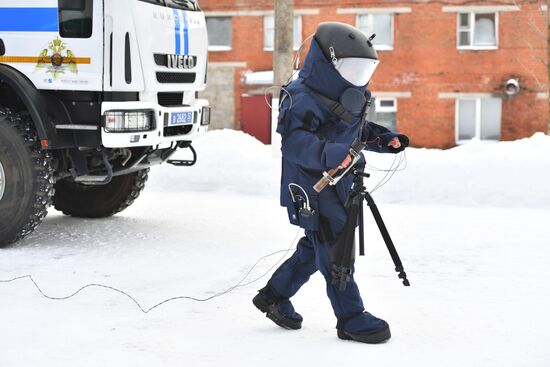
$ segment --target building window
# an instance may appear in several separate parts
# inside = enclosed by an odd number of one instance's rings
[[[208,39],[209,43],[208,50],[213,51],[224,51],[231,50],[232,46],[232,17],[207,17],[206,22],[208,35]]]
[[[498,141],[500,140],[502,100],[499,98],[474,98],[470,99],[457,99],[456,134],[458,143],[470,140],[474,138],[482,140],[491,140]]]
[[[374,33],[376,36],[373,41],[373,44],[376,50],[393,50],[394,45],[393,38],[393,14],[389,13],[385,14],[361,14],[357,16],[357,27],[369,37]]]
[[[274,15],[266,15],[264,18],[264,50],[269,51],[273,51],[274,48],[275,32]],[[302,27],[301,16],[294,16],[293,34],[293,38],[294,50],[298,50],[300,48],[302,41]]]
[[[459,49],[496,49],[498,46],[498,13],[492,12],[494,13],[458,13],[457,44]]]
[[[376,97],[371,99],[371,104],[367,113],[367,119],[391,130],[395,132],[396,128],[397,98],[378,98]]]
[[[90,38],[92,34],[93,14],[93,0],[58,0],[59,24],[59,32],[61,37],[66,38]]]

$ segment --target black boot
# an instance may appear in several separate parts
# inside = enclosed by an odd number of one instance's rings
[[[384,342],[391,338],[391,334],[389,326],[386,321],[378,318],[365,311],[351,317],[340,319],[338,320],[337,329],[337,335],[340,339],[356,341],[371,344],[376,344]]]
[[[303,320],[302,316],[295,311],[289,299],[278,297],[272,290],[268,284],[263,288],[259,290],[257,295],[253,299],[253,304],[271,320],[277,325],[286,329],[296,330],[301,328],[302,320]]]

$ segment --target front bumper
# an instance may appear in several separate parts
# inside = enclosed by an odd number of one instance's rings
[[[208,107],[208,100],[196,99],[191,105],[187,106],[165,107],[152,102],[102,102],[101,112],[103,117],[107,111],[132,111],[149,110],[153,111],[153,120],[150,128],[146,131],[118,132],[110,132],[106,130],[104,124],[101,128],[101,135],[102,145],[107,148],[121,148],[170,145],[174,141],[191,141],[208,130],[208,125],[203,125],[203,111],[203,107]],[[170,120],[173,113],[179,113],[182,112],[191,112],[193,117],[192,122],[184,125],[170,125]]]

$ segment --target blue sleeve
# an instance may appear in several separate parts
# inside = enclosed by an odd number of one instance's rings
[[[382,126],[371,122],[367,122],[363,134],[364,141],[367,141],[367,150],[381,153],[397,153],[405,149],[409,145],[409,140],[407,136],[393,132]],[[387,145],[394,137],[398,137],[401,143],[401,147],[397,149]]]
[[[282,139],[282,153],[284,158],[296,164],[309,169],[319,170],[319,171],[331,169],[337,167],[345,158],[349,151],[349,144],[338,143],[334,143],[323,140],[310,131],[300,129],[296,129]]]

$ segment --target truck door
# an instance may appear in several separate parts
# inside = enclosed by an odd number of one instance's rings
[[[102,87],[103,63],[103,23],[102,19],[103,9],[102,0],[31,0],[27,1],[4,0],[0,2],[0,32],[6,47],[5,53],[0,62],[8,64],[26,75],[34,84],[39,89],[100,91]]]
[[[61,53],[63,57],[69,58],[68,63],[64,60],[63,64],[68,66],[58,78],[60,84],[74,90],[102,91],[103,73],[103,0],[58,0],[59,28],[60,39],[63,44]]]

